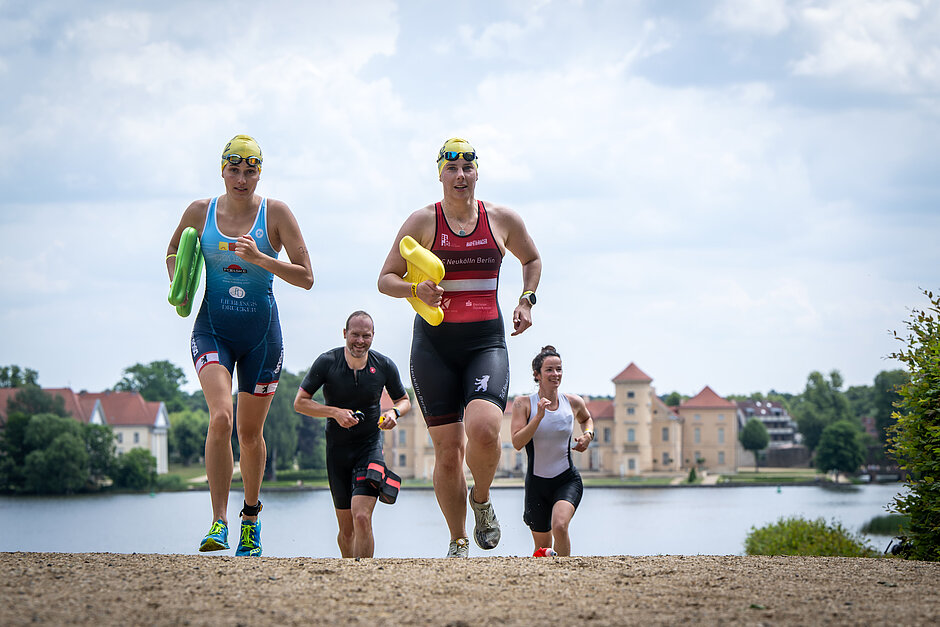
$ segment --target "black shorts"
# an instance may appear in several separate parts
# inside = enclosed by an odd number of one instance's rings
[[[502,317],[489,321],[462,323],[443,323],[435,328],[416,315],[411,352],[411,377],[415,395],[428,426],[438,426],[462,421],[464,408],[471,400],[482,399],[492,402],[505,412],[509,382],[509,362]]]
[[[329,484],[335,509],[346,510],[351,508],[351,499],[353,495],[379,496],[379,491],[363,480],[356,477],[364,476],[369,463],[375,461],[384,463],[381,434],[377,432],[373,437],[357,442],[349,442],[336,445],[332,444],[328,437],[326,455],[326,460]]]
[[[528,474],[525,481],[525,500],[523,520],[532,531],[543,533],[551,531],[552,510],[555,503],[562,500],[572,503],[577,509],[583,494],[583,484],[580,474],[576,468],[572,467],[553,478],[548,479]]]

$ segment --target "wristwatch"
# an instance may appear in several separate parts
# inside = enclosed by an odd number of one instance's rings
[[[395,406],[391,406],[393,407],[391,408],[394,412],[396,416],[396,419],[401,417],[401,412]]]
[[[536,294],[532,291],[524,291],[520,297],[520,300],[524,300],[528,302],[530,306],[534,306],[537,301]]]

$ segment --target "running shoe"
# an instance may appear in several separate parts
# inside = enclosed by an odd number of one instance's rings
[[[200,552],[205,552],[229,549],[228,538],[228,529],[227,524],[220,519],[213,523],[209,531],[200,544],[199,549]]]
[[[449,547],[446,558],[469,558],[469,538],[459,538],[451,541]]]
[[[262,549],[260,537],[260,521],[253,521],[242,520],[239,544],[236,551],[236,556],[262,556]]]
[[[468,499],[473,510],[475,519],[474,538],[477,545],[482,549],[487,550],[495,548],[498,544],[501,536],[500,526],[490,499],[484,503],[476,503],[473,497],[473,487],[471,487],[468,494]]]

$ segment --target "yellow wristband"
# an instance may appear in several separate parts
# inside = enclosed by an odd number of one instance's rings
[[[169,260],[170,257],[175,257],[178,255],[174,253],[172,254],[167,255],[165,261],[168,260]]]
[[[418,284],[419,283],[415,282],[411,284],[411,289],[413,297],[417,298],[417,286]]]

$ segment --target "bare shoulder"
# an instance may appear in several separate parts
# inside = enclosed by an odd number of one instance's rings
[[[429,204],[415,211],[406,219],[401,228],[399,234],[399,240],[406,235],[410,235],[424,247],[429,248],[433,243],[436,225],[435,218],[435,204]]]
[[[269,217],[279,219],[293,215],[290,209],[286,203],[280,200],[269,198],[266,201],[267,209]]]
[[[208,209],[211,199],[206,198],[192,201],[184,211],[181,221],[182,227],[191,226],[201,232],[204,225]]]
[[[491,224],[501,227],[508,227],[514,224],[522,224],[522,219],[519,214],[507,206],[486,201],[481,201],[483,204]]]
[[[528,395],[523,394],[516,397],[513,401],[513,407],[518,408],[525,409],[527,412],[530,407],[530,399]]]
[[[582,397],[576,394],[566,393],[565,394],[573,410],[586,409],[586,403]]]

